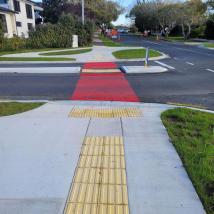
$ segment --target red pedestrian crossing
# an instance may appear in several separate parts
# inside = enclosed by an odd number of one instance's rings
[[[124,74],[122,73],[82,73],[78,82],[75,90],[71,98],[73,100],[81,100],[102,101],[119,101],[136,102],[140,101],[126,79]],[[89,63],[84,65],[84,69],[108,69],[117,68],[117,65],[114,63]]]

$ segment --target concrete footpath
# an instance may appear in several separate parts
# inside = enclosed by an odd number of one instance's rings
[[[172,107],[167,105],[113,102],[93,102],[63,101],[61,102],[50,102],[37,109],[24,113],[0,118],[0,213],[7,214],[53,214],[72,213],[109,213],[113,209],[111,213],[154,214],[179,214],[184,213],[193,214],[201,214],[205,212],[180,159],[170,141],[167,133],[160,119],[160,113]],[[122,182],[117,175],[113,180],[104,181],[106,176],[101,177],[101,186],[94,181],[88,181],[92,178],[85,179],[80,176],[78,181],[78,173],[87,169],[91,174],[93,170],[99,169],[98,176],[109,174],[111,170],[119,172],[124,172]],[[96,166],[90,165],[85,168],[81,165],[82,158],[97,157]],[[98,166],[98,158],[116,158],[112,161],[106,163],[115,167]],[[97,187],[101,194],[93,203],[92,195],[87,196],[92,185],[94,184],[93,195]],[[116,167],[115,162],[117,158],[125,161]],[[120,188],[123,195],[121,200],[118,191],[110,190]],[[82,186],[82,190],[75,190],[77,184]],[[75,194],[82,194],[78,198]],[[91,207],[87,212],[86,207]],[[85,186],[85,192],[81,193]],[[108,190],[104,191],[105,186]]]

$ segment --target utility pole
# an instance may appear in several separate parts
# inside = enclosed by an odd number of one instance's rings
[[[85,4],[84,0],[82,0],[82,23],[84,26],[85,22]]]

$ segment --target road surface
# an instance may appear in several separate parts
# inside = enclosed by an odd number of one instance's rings
[[[126,78],[142,102],[167,103],[182,103],[202,106],[214,110],[214,51],[199,47],[176,43],[161,41],[146,40],[138,36],[124,35],[122,38],[122,42],[128,44],[147,47],[161,51],[170,56],[170,58],[154,62],[149,63],[153,65],[161,65],[168,68],[169,72],[158,74],[126,74]],[[79,78],[79,74],[63,74],[63,67],[62,69],[62,74],[0,74],[0,99],[28,99],[26,100],[38,99],[59,100],[70,99],[73,93]],[[15,72],[15,67],[42,67],[40,66],[54,67],[81,66],[81,64],[53,64],[43,63],[41,64],[22,64],[16,65],[4,64],[0,64],[0,67],[13,67]],[[119,65],[143,65],[143,62],[118,62]]]

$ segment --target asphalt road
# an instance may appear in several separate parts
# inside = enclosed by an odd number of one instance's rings
[[[190,104],[203,106],[208,108],[214,110],[214,50],[211,50],[194,46],[187,45],[179,43],[175,43],[163,41],[153,41],[144,39],[137,36],[132,36],[124,35],[121,40],[127,44],[136,45],[158,50],[170,56],[170,58],[159,61],[165,64],[165,66],[169,66],[175,68],[168,71],[170,72],[159,74],[149,74],[127,75],[127,78],[139,97],[144,102],[152,102],[165,103],[169,102]],[[157,64],[156,62],[151,64]]]
[[[163,65],[170,68],[168,72],[160,74],[138,74],[126,75],[126,77],[137,94],[143,102],[149,102],[166,103],[170,102],[175,103],[181,103],[199,105],[214,110],[214,51],[202,48],[176,43],[161,41],[146,40],[136,36],[125,35],[121,37],[123,43],[147,47],[161,51],[169,55],[169,59],[162,60],[158,61],[165,64]],[[0,74],[0,99],[44,99],[53,100],[70,99],[80,75],[72,74],[4,74]],[[53,64],[43,63],[41,64],[22,64],[16,65],[4,64],[6,65],[0,64],[0,67],[14,67],[14,72],[16,67],[45,67],[49,67],[80,66],[80,64],[65,64],[61,63]],[[120,62],[119,65],[138,65],[144,63],[138,62]],[[155,62],[150,62],[153,64],[159,65]]]

